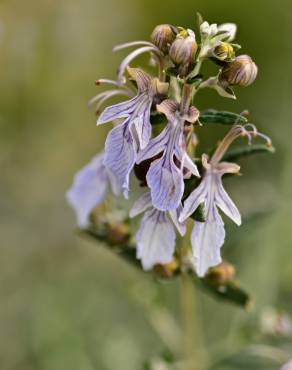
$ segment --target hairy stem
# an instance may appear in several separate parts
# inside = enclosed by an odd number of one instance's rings
[[[180,107],[180,111],[182,115],[186,114],[188,113],[191,102],[192,96],[192,86],[186,83],[183,86],[181,102]]]

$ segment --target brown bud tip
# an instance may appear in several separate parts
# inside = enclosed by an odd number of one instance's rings
[[[154,267],[154,270],[157,275],[162,278],[170,278],[172,277],[178,272],[179,268],[179,262],[175,257],[170,263],[166,264],[159,264]]]
[[[95,85],[97,85],[97,86],[101,84],[100,81],[101,80],[95,80]]]
[[[123,245],[127,243],[130,237],[130,233],[129,226],[125,223],[116,223],[118,224],[113,224],[107,225],[106,234],[107,240],[110,244],[115,245]]]
[[[166,54],[168,51],[169,47],[172,43],[174,40],[176,36],[176,32],[175,27],[172,26],[168,24],[163,24],[155,27],[152,33],[151,38],[152,42],[164,53]]]
[[[180,71],[180,75],[182,76],[188,72],[190,66],[194,61],[195,55],[198,47],[196,42],[195,35],[192,31],[188,31],[182,32],[178,34],[175,40],[172,44],[170,48],[169,55],[172,61],[175,65],[179,67]]]
[[[225,66],[222,71],[220,75],[220,80],[223,84],[232,85],[236,85],[246,87],[252,84],[256,78],[258,70],[256,65],[248,55],[242,55],[235,58],[235,60]]]
[[[217,286],[224,285],[229,282],[233,280],[235,275],[235,269],[233,265],[225,261],[222,262],[222,263],[215,267],[209,269],[208,274],[207,272],[206,278],[213,284]]]

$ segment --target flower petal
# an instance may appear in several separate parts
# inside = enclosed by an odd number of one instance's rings
[[[135,163],[136,158],[135,145],[133,141],[132,136],[128,128],[127,122],[117,126],[110,131],[107,137],[105,144],[105,154],[104,163],[107,169],[110,173],[110,176],[115,178],[115,182],[117,186],[125,190],[124,194],[126,197],[129,189],[129,179],[130,173]]]
[[[241,225],[241,216],[239,211],[236,206],[227,193],[224,188],[222,184],[222,180],[220,175],[216,175],[216,182],[215,201],[216,205],[232,220],[239,226]]]
[[[136,163],[138,164],[147,159],[149,159],[157,155],[163,151],[164,151],[167,144],[169,140],[169,138],[171,134],[171,126],[169,123],[160,134],[150,141],[146,148],[138,153]]]
[[[181,213],[183,208],[181,204],[180,204],[178,208],[174,210],[171,210],[170,209],[169,214],[174,224],[179,232],[181,236],[184,236],[186,232],[186,228],[185,224],[179,221],[179,217]]]
[[[132,218],[142,213],[147,209],[152,206],[152,203],[150,191],[148,191],[145,193],[137,200],[136,201],[130,211],[130,217]]]
[[[151,85],[152,79],[147,73],[142,70],[138,68],[135,68],[127,67],[127,72],[129,73],[130,77],[136,81],[138,88],[139,92],[143,92],[149,90],[149,89]]]
[[[200,177],[200,175],[198,169],[196,165],[191,159],[187,153],[185,152],[183,156],[182,166],[188,169],[193,174],[198,177]]]
[[[215,206],[212,213],[213,217],[209,217],[204,223],[196,221],[192,233],[191,238],[193,253],[193,262],[197,273],[199,277],[203,277],[206,273],[209,268],[217,265],[221,262],[220,249],[224,242],[225,236],[224,224],[221,217],[218,212]]]
[[[227,41],[229,41],[229,42],[234,40],[236,35],[237,28],[236,24],[232,23],[225,23],[218,26],[218,32],[226,32],[228,34],[228,38]]]
[[[198,119],[200,114],[199,110],[197,108],[193,106],[191,106],[188,112],[183,118],[187,121],[191,123],[195,123]]]
[[[175,231],[165,212],[153,209],[146,212],[141,222],[141,226],[136,236],[137,244],[137,258],[141,260],[144,269],[147,270],[151,269],[156,264],[163,264],[171,262],[175,248]]]
[[[182,171],[174,164],[173,160],[169,161],[165,159],[165,156],[152,162],[149,169],[146,177],[147,183],[151,190],[152,201],[154,206],[155,207],[160,210],[167,211],[165,210],[176,209],[179,205],[183,196],[184,188],[184,184]]]
[[[108,188],[108,177],[103,162],[103,153],[94,157],[89,164],[84,167],[75,175],[73,184],[67,193],[66,196],[68,202],[76,212],[78,226],[85,229],[89,224],[89,217],[92,210],[105,199]]]
[[[138,95],[133,98],[124,102],[113,105],[106,108],[99,117],[97,121],[97,125],[103,124],[120,118],[125,118],[127,117],[134,111],[137,104],[139,100],[139,96]]]
[[[158,112],[165,114],[165,115],[169,121],[173,121],[176,118],[175,115],[179,108],[179,104],[176,102],[170,99],[167,99],[162,102],[162,103],[157,105],[156,107]]]
[[[239,173],[240,169],[240,167],[238,164],[229,162],[221,162],[217,164],[216,167],[217,172],[220,172],[222,175],[228,173],[232,174],[236,174]]]
[[[140,96],[139,100],[139,104],[136,108],[135,111],[136,109],[137,116],[133,117],[133,120],[131,120],[131,125],[135,125],[136,130],[138,138],[138,141],[141,149],[145,148],[149,142],[151,136],[152,128],[150,121],[150,112],[152,103],[152,99],[150,99],[148,95],[146,93],[142,96]]]
[[[179,221],[182,222],[192,215],[201,203],[205,202],[206,199],[208,194],[208,183],[206,177],[204,177],[199,186],[193,191],[185,201],[183,207],[183,209],[179,218]]]

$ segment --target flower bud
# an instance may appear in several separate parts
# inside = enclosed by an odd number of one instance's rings
[[[170,262],[166,264],[159,264],[154,266],[154,270],[157,275],[158,276],[162,278],[171,278],[178,272],[179,268],[179,262],[176,258],[172,258],[174,259]]]
[[[235,275],[235,271],[234,266],[229,263],[225,261],[222,261],[218,266],[210,268],[206,276],[206,277],[211,284],[218,286],[223,285],[233,280]]]
[[[170,48],[169,54],[172,61],[175,65],[179,67],[179,72],[181,76],[185,75],[188,71],[190,66],[194,60],[195,55],[198,47],[196,42],[195,35],[192,30],[184,30],[178,34],[176,38],[172,44]]]
[[[256,78],[258,70],[256,65],[248,55],[242,55],[237,57],[236,57],[234,61],[226,65],[223,69],[220,75],[220,82],[224,85],[236,85],[246,87],[252,84]]]
[[[234,50],[231,44],[230,44],[226,42],[222,42],[221,44],[214,48],[213,53],[214,57],[222,61],[227,60],[231,60],[234,58],[235,54]]]
[[[129,226],[125,223],[116,223],[118,224],[113,224],[107,225],[106,233],[107,241],[112,245],[123,245],[128,242],[128,241],[130,237],[130,233]]]
[[[164,53],[168,53],[169,46],[175,39],[176,35],[175,28],[172,26],[167,24],[163,24],[155,27],[152,33],[151,38],[152,42]]]

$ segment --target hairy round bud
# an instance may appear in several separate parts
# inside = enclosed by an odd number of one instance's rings
[[[163,24],[155,27],[152,33],[151,38],[152,42],[164,53],[167,53],[170,45],[175,39],[176,35],[175,28],[172,26],[168,24]]]
[[[128,241],[130,237],[130,232],[128,224],[124,223],[116,223],[118,224],[113,224],[107,225],[106,233],[107,239],[108,242],[112,245],[123,245],[128,242]]]
[[[174,257],[172,261],[170,263],[164,264],[159,264],[154,266],[154,270],[157,276],[163,278],[167,279],[168,278],[172,278],[178,271],[180,266],[179,265],[179,261]]]
[[[226,42],[222,42],[221,44],[214,48],[213,55],[218,59],[222,61],[227,60],[233,59],[235,55],[234,49],[233,49],[232,45]]]
[[[232,85],[236,85],[246,87],[252,84],[256,78],[258,70],[256,65],[248,55],[243,55],[236,57],[234,61],[226,65],[223,69],[220,75],[220,80],[223,84]]]
[[[233,280],[235,275],[235,270],[234,266],[229,263],[225,261],[223,261],[217,266],[210,268],[206,276],[209,282],[216,286],[224,285],[225,284]]]
[[[179,67],[179,71],[181,75],[183,75],[188,72],[189,66],[193,63],[196,52],[198,47],[196,42],[195,35],[192,31],[188,30],[189,31],[183,31],[179,33],[174,41],[171,46],[169,51],[169,55],[172,61],[175,65]]]

